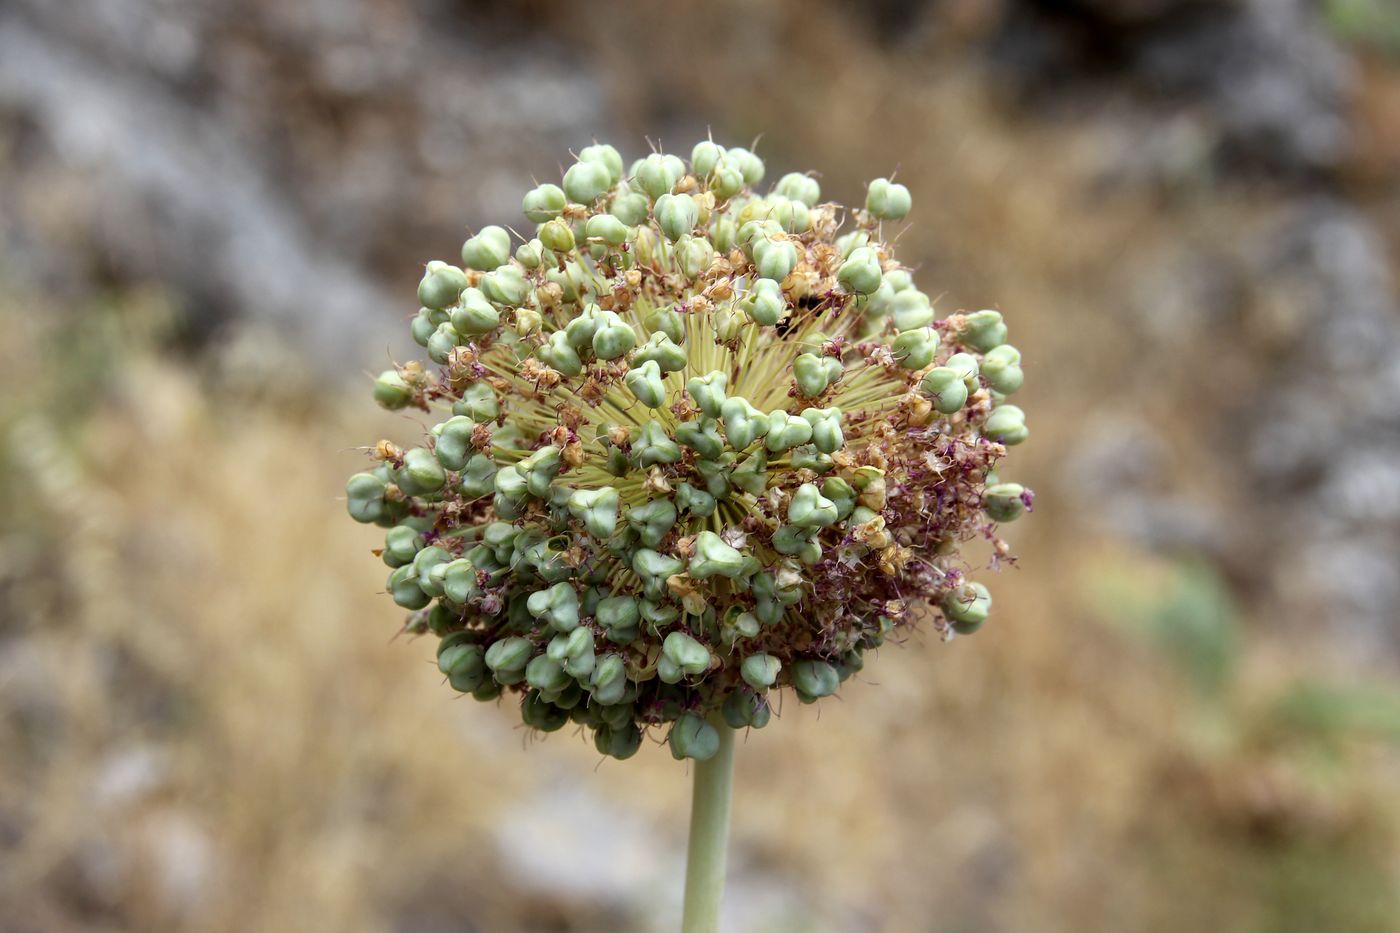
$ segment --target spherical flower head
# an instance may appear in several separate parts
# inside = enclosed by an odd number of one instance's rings
[[[790,689],[801,703],[819,702],[863,666],[865,653],[920,619],[946,639],[980,629],[991,613],[991,594],[959,551],[966,540],[991,538],[995,564],[1009,553],[995,530],[1031,509],[1031,491],[992,472],[1009,447],[1029,437],[1024,409],[1005,402],[1023,383],[1022,361],[997,310],[943,316],[894,255],[889,224],[906,216],[912,203],[905,186],[877,178],[862,211],[821,202],[817,180],[794,172],[762,194],[763,162],[751,152],[704,141],[687,161],[655,153],[625,169],[615,148],[590,145],[557,185],[538,185],[522,198],[532,235],[517,246],[501,227],[487,227],[462,245],[464,267],[428,263],[412,331],[433,365],[411,362],[379,375],[372,394],[385,409],[425,411],[437,422],[407,450],[383,440],[346,487],[351,517],[385,528],[386,591],[409,614],[406,629],[439,637],[438,667],[453,688],[485,700],[514,695],[526,725],[551,732],[572,721],[590,728],[599,751],[623,759],[635,753],[648,728],[664,734],[677,758],[714,755],[716,724],[760,728],[770,719],[775,691]]]

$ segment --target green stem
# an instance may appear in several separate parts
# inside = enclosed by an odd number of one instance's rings
[[[711,723],[719,734],[719,749],[713,757],[695,764],[691,819],[690,823],[682,933],[717,933],[724,880],[732,785],[734,746],[734,730],[717,717]]]

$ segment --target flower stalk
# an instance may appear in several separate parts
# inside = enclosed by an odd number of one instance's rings
[[[682,933],[716,933],[718,929],[724,882],[732,795],[735,730],[717,718],[713,723],[719,740],[715,755],[695,763],[686,873],[686,881]]]

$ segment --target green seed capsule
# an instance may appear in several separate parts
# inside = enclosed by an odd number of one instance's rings
[[[756,409],[743,397],[735,396],[728,399],[721,404],[721,414],[727,439],[734,450],[741,451],[750,446],[753,442],[767,433],[769,429],[769,419]]]
[[[435,436],[433,452],[438,461],[444,468],[455,471],[462,469],[474,452],[471,443],[476,423],[464,416],[455,416],[434,427],[431,433]]]
[[[407,406],[413,400],[413,391],[397,370],[386,370],[376,378],[373,391],[374,400],[382,407],[388,410],[399,410]]]
[[[674,242],[693,231],[699,220],[699,208],[694,198],[687,194],[663,194],[657,199],[653,213],[662,232],[668,239]]]
[[[634,174],[635,180],[642,193],[656,200],[669,193],[685,173],[684,165],[676,157],[653,153],[642,160]]]
[[[681,449],[666,433],[659,421],[652,420],[647,423],[633,445],[633,456],[639,467],[644,469],[655,464],[666,464],[675,463],[681,459]]]
[[[556,261],[552,254],[547,250],[539,239],[535,238],[528,241],[517,248],[515,252],[515,258],[524,268],[532,270],[537,269],[546,263],[552,264]]]
[[[585,222],[584,229],[585,235],[592,240],[600,240],[610,246],[619,246],[626,242],[629,232],[629,226],[611,214],[599,214],[591,217]]]
[[[418,287],[418,297],[421,304],[429,309],[445,309],[455,303],[459,295],[467,286],[467,280],[462,270],[443,262],[434,260],[427,264],[425,273]]]
[[[427,349],[430,359],[441,365],[446,365],[449,361],[454,350],[463,342],[461,336],[450,323],[442,323],[434,332],[428,342]]]
[[[481,231],[464,242],[461,253],[463,262],[467,268],[484,272],[493,270],[508,262],[511,254],[510,247],[510,234],[503,228],[495,225],[485,227]]]
[[[1025,511],[1025,489],[1022,485],[1014,483],[998,483],[986,486],[982,499],[983,508],[989,517],[998,522],[1012,522]]]
[[[676,242],[674,253],[675,261],[682,274],[691,279],[698,279],[709,270],[716,256],[714,248],[704,236],[683,235]]]
[[[807,443],[812,440],[812,425],[799,416],[794,416],[783,410],[779,409],[768,413],[768,428],[765,438],[765,446],[771,453],[779,453]]]
[[[560,690],[567,685],[569,679],[561,663],[545,655],[540,655],[530,659],[525,671],[525,680],[529,686],[547,694]]]
[[[980,369],[982,375],[992,389],[1004,395],[1012,394],[1020,388],[1023,382],[1023,373],[1021,367],[1021,355],[1015,347],[1009,344],[1002,344],[985,353]]]
[[[626,228],[631,228],[646,222],[649,216],[650,206],[647,197],[639,192],[625,191],[615,196],[609,206],[609,214]],[[612,245],[620,245],[620,241]]]
[[[778,281],[766,278],[762,278],[753,282],[749,289],[739,300],[737,306],[757,324],[768,326],[776,325],[787,314],[788,306]]]
[[[733,579],[740,575],[744,567],[744,555],[739,551],[725,542],[714,532],[706,530],[697,535],[689,567],[690,574],[693,579],[704,580],[716,575]]]
[[[833,502],[837,507],[838,520],[845,520],[851,515],[855,507],[857,494],[853,487],[844,479],[839,477],[830,477],[824,481],[821,488],[822,496]]]
[[[386,517],[388,512],[385,501],[386,481],[372,474],[363,472],[352,475],[346,484],[347,511],[355,521],[367,524],[377,522]]]
[[[476,568],[470,560],[461,558],[446,564],[442,574],[442,587],[445,598],[457,605],[463,605],[479,593],[479,587]]]
[[[992,411],[983,424],[983,433],[993,440],[1009,446],[1021,443],[1029,436],[1029,430],[1025,423],[1024,413],[1019,407],[1012,405],[1001,405]]]
[[[760,238],[754,242],[753,248],[755,265],[760,278],[781,282],[795,269],[798,258],[796,248],[791,241]]]
[[[688,360],[686,352],[674,343],[669,336],[663,333],[656,333],[651,335],[646,344],[641,347],[633,357],[634,364],[649,361],[655,361],[663,373],[679,372],[686,367]]]
[[[870,241],[870,234],[866,231],[857,229],[844,234],[836,239],[835,244],[839,254],[843,260],[847,259],[856,249],[868,247]]]
[[[713,514],[717,506],[717,502],[715,496],[704,490],[698,489],[687,482],[682,482],[676,487],[675,504],[679,511],[686,512],[697,518],[706,518]]]
[[[631,596],[620,595],[607,597],[599,601],[595,614],[598,624],[609,630],[624,629],[634,629],[637,625],[640,617],[637,599]]]
[[[679,631],[671,631],[663,641],[662,657],[670,662],[681,672],[682,676],[693,676],[703,674],[709,670],[712,660],[710,651],[690,635]]]
[[[834,694],[840,683],[839,674],[834,666],[828,662],[817,660],[803,660],[795,663],[792,668],[791,679],[801,701],[808,703],[820,698]]]
[[[949,367],[936,367],[925,374],[920,384],[921,391],[932,400],[935,408],[943,414],[952,414],[960,411],[967,402],[968,394],[965,382],[959,373]]]
[[[620,496],[617,489],[610,487],[595,490],[579,489],[572,492],[568,500],[568,509],[573,516],[584,524],[588,531],[596,538],[604,540],[611,536],[616,527],[619,511]]]
[[[955,631],[961,634],[970,634],[980,628],[989,615],[992,603],[990,593],[984,585],[969,581],[949,593],[941,603],[942,610]]]
[[[560,215],[567,203],[565,192],[554,184],[542,184],[533,189],[525,195],[522,205],[523,212],[527,219],[534,223],[544,223]]]
[[[649,408],[658,408],[664,405],[666,398],[666,391],[660,368],[655,360],[647,360],[627,372],[623,379],[624,383],[641,404]]]
[[[604,166],[608,173],[610,184],[617,184],[623,178],[624,166],[621,156],[617,150],[612,145],[595,143],[582,149],[579,154],[579,161],[584,162],[593,162]]]
[[[764,654],[755,654],[745,658],[741,665],[741,675],[745,682],[754,689],[760,691],[766,690],[776,682],[782,666],[780,660],[772,655]]]
[[[686,390],[703,414],[711,418],[721,418],[723,404],[727,398],[726,393],[728,378],[726,374],[717,370],[700,376],[691,377],[686,384]]]
[[[695,760],[706,760],[714,756],[719,750],[719,737],[717,731],[701,717],[692,713],[686,713],[679,717],[672,726],[667,739],[673,758],[680,760],[688,758]]]
[[[598,359],[611,360],[623,357],[636,346],[636,335],[632,327],[614,312],[608,311],[603,313],[603,317],[591,340],[591,346]]]
[[[841,426],[842,410],[835,406],[823,409],[813,408],[804,409],[800,416],[812,427],[811,440],[820,452],[830,454],[844,446],[844,438]]]
[[[396,479],[400,487],[409,495],[419,495],[439,490],[446,483],[446,474],[442,466],[430,451],[424,448],[413,448],[404,455],[403,467],[396,472]]]
[[[681,423],[675,429],[675,439],[680,443],[696,451],[702,459],[713,460],[721,456],[725,448],[724,439],[718,431],[717,422],[712,419],[701,419]]]
[[[528,597],[527,608],[532,616],[547,622],[558,631],[565,632],[571,631],[579,624],[579,599],[576,590],[567,582],[560,581],[547,589],[533,593]]]
[[[939,345],[938,333],[932,327],[921,327],[898,334],[891,346],[891,351],[901,367],[910,370],[919,370],[928,366],[933,360]]]
[[[611,705],[621,702],[626,692],[628,684],[624,659],[621,655],[610,653],[602,656],[595,664],[591,674],[590,691],[593,699],[598,703],[604,705]],[[635,619],[631,624],[635,626]]]
[[[420,309],[419,313],[414,318],[410,326],[410,333],[415,343],[422,347],[426,347],[437,325],[428,314],[428,309]]]
[[[691,167],[697,177],[703,178],[709,176],[713,171],[725,154],[725,149],[709,140],[705,140],[699,143],[693,148],[691,156]]]
[[[910,211],[912,202],[909,191],[904,185],[891,182],[883,177],[870,182],[866,202],[866,209],[872,216],[884,220],[902,220]]]
[[[426,543],[422,534],[415,528],[405,525],[400,525],[390,529],[386,534],[382,558],[386,565],[392,568],[396,568],[412,562],[413,559]]]
[[[463,496],[469,500],[480,498],[495,491],[496,464],[485,454],[475,454],[469,458],[460,475],[459,490]]]
[[[544,732],[553,732],[564,727],[569,721],[569,713],[543,697],[539,692],[532,691],[526,694],[521,706],[522,721],[529,726]]]
[[[641,548],[634,554],[632,568],[640,576],[648,580],[664,582],[669,577],[679,573],[684,569],[684,563],[674,558],[666,556],[648,548]]]
[[[569,253],[574,250],[576,243],[573,231],[569,224],[561,218],[555,218],[540,226],[538,233],[538,238],[544,247],[556,253]]]
[[[808,469],[820,473],[826,473],[834,468],[834,462],[831,456],[818,450],[814,444],[798,446],[791,451],[791,465],[794,470]]]
[[[816,179],[797,173],[790,173],[782,177],[773,190],[777,194],[802,203],[810,208],[815,206],[820,198],[820,187]]]
[[[469,693],[479,688],[486,676],[483,650],[479,645],[464,643],[456,643],[440,651],[438,658],[438,665],[440,672],[446,675],[452,687],[459,692]]]
[[[451,323],[456,332],[465,335],[479,335],[494,331],[500,324],[500,314],[479,289],[469,288],[463,294],[459,304],[450,309]]]
[[[744,183],[750,186],[758,184],[765,175],[765,165],[759,157],[747,149],[740,147],[726,149],[725,156],[739,166],[743,176]]]
[[[566,376],[577,376],[583,372],[583,363],[578,353],[568,341],[566,331],[555,331],[549,338],[547,342],[536,349],[535,354],[544,364]]]
[[[741,462],[732,472],[729,478],[734,486],[752,495],[760,495],[765,491],[768,479],[766,450],[760,447]],[[736,446],[732,434],[728,434],[731,444]]]
[[[981,310],[964,317],[959,339],[964,345],[980,352],[986,353],[1006,342],[1008,334],[1007,328],[1000,313],[993,310]]]
[[[828,527],[838,521],[838,511],[835,503],[823,496],[814,483],[803,483],[793,494],[788,506],[788,520],[791,525],[800,528]]]
[[[910,288],[895,293],[888,302],[889,312],[892,317],[896,331],[901,332],[929,326],[934,321],[934,310],[928,296],[917,289]]]
[[[860,295],[870,295],[878,289],[882,278],[882,272],[878,255],[870,247],[861,247],[854,250],[840,267],[837,276],[838,282],[849,292]]]
[[[629,722],[616,727],[603,725],[595,733],[595,748],[601,753],[620,760],[625,760],[633,756],[638,750],[642,741],[642,733],[635,723]]]
[[[707,188],[718,200],[723,201],[733,197],[741,192],[744,186],[744,178],[742,172],[736,163],[726,157],[718,162],[713,170],[707,177]]]
[[[668,500],[658,499],[641,505],[631,507],[627,510],[625,519],[628,525],[638,533],[642,544],[649,548],[656,547],[674,525],[678,516],[676,506]]]
[[[731,693],[721,707],[721,714],[727,725],[734,729],[749,728],[763,728],[771,719],[771,710],[768,704],[762,697],[743,691]]]
[[[612,187],[613,182],[609,167],[598,162],[580,161],[569,167],[563,178],[563,190],[568,200],[585,205],[591,205]]]
[[[521,271],[515,266],[507,265],[483,276],[480,282],[480,288],[485,297],[492,303],[505,307],[516,307],[524,303],[531,290],[530,284]]]
[[[430,597],[420,586],[412,564],[398,567],[390,574],[386,583],[386,588],[394,602],[405,609],[414,610],[421,609],[429,603]]]

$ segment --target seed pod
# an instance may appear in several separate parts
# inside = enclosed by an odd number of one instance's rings
[[[604,540],[612,534],[616,527],[618,517],[620,497],[618,491],[611,487],[593,490],[583,489],[574,490],[570,495],[568,502],[568,509],[575,518],[581,521],[594,537]]]
[[[817,486],[811,483],[803,483],[793,494],[788,506],[788,520],[790,525],[800,528],[826,527],[835,523],[839,519],[836,504],[822,496]]]
[[[386,534],[382,558],[385,564],[393,569],[410,563],[427,541],[417,529],[407,525],[400,525],[390,529]]]
[[[640,403],[650,408],[659,408],[665,404],[666,392],[659,364],[654,360],[646,360],[625,375],[624,383]]]
[[[388,515],[385,500],[386,482],[380,478],[370,473],[358,473],[349,478],[346,486],[347,508],[352,518],[360,523],[376,523]]]
[[[428,263],[423,277],[418,288],[418,299],[421,304],[430,309],[445,309],[452,305],[468,284],[464,273],[459,269],[446,263],[434,260]]]
[[[798,257],[795,246],[789,241],[763,237],[756,240],[753,247],[755,265],[761,278],[782,282],[796,267]]]
[[[749,728],[763,728],[771,719],[771,709],[765,700],[758,695],[740,691],[729,694],[721,709],[721,714],[727,725],[733,729]]]
[[[591,217],[585,222],[584,229],[585,235],[591,240],[599,240],[611,246],[619,246],[626,242],[629,234],[629,226],[612,214],[598,214]]]
[[[810,423],[798,416],[794,416],[783,410],[779,409],[769,413],[767,421],[768,427],[765,437],[765,446],[771,453],[779,453],[809,442],[812,438],[812,427]]]
[[[745,658],[741,665],[741,676],[753,689],[761,691],[768,689],[776,682],[782,666],[778,658],[765,654],[756,654]]]
[[[704,375],[692,377],[686,382],[686,390],[703,413],[710,418],[721,418],[722,407],[727,398],[726,393],[728,376],[721,371],[712,371]]]
[[[933,360],[939,345],[938,333],[932,327],[920,327],[898,334],[891,347],[893,355],[901,367],[911,370],[920,370],[929,365]]]
[[[450,313],[452,327],[457,333],[465,335],[479,335],[493,331],[500,324],[500,314],[479,289],[469,288],[464,291],[459,304],[453,307]]]
[[[639,536],[641,543],[648,548],[655,548],[674,525],[678,517],[678,513],[674,504],[664,499],[657,499],[628,509],[625,515],[626,522]]]
[[[579,601],[577,591],[567,582],[560,581],[547,589],[530,594],[527,603],[528,610],[532,616],[546,622],[558,631],[565,632],[571,631],[579,624]]]
[[[1018,407],[1013,405],[1001,405],[994,409],[983,424],[983,433],[993,440],[1008,446],[1012,446],[1023,442],[1030,434],[1025,422],[1024,412]]]
[[[573,231],[567,222],[560,218],[555,218],[541,225],[538,232],[538,238],[543,246],[555,253],[569,253],[574,250],[576,243]]]
[[[930,325],[934,319],[934,311],[927,295],[917,289],[909,288],[893,294],[889,301],[889,312],[896,330],[901,333]]]
[[[820,187],[816,179],[797,173],[790,173],[782,177],[774,188],[775,193],[803,203],[810,208],[815,206],[820,198]]]
[[[811,439],[818,451],[828,454],[833,453],[844,446],[844,438],[841,426],[842,410],[838,407],[831,407],[823,409],[809,408],[804,409],[800,416],[812,427]]]
[[[587,161],[580,161],[571,166],[564,174],[563,189],[566,196],[570,201],[585,205],[591,205],[610,189],[613,183],[609,167],[599,162]]]
[[[902,220],[910,211],[912,203],[908,189],[904,185],[891,182],[883,177],[870,182],[866,202],[866,210],[874,217],[885,220]]]
[[[731,578],[739,577],[744,568],[744,554],[727,544],[715,532],[704,530],[697,536],[689,567],[691,578],[703,580],[716,575]]]
[[[1022,485],[1014,483],[998,483],[986,487],[982,499],[983,508],[989,517],[998,522],[1012,522],[1025,511],[1025,489]]]
[[[510,259],[510,234],[503,228],[495,225],[485,227],[478,233],[465,241],[461,252],[463,263],[467,268],[480,271],[491,271],[505,264]]]
[[[684,164],[674,157],[653,153],[642,160],[634,174],[636,184],[643,193],[655,200],[670,192],[685,173]]]
[[[662,233],[673,242],[692,232],[699,221],[699,208],[694,198],[687,194],[663,194],[657,199],[653,212]]]
[[[531,287],[517,266],[505,265],[481,278],[480,288],[485,297],[492,303],[505,307],[515,307],[521,305],[530,293]]]
[[[982,310],[964,317],[959,335],[960,342],[975,350],[985,353],[1005,343],[1008,335],[1007,328],[1000,313],[993,310]]]
[[[932,400],[935,408],[945,414],[952,414],[960,411],[967,402],[968,394],[965,382],[959,373],[948,367],[936,367],[925,374],[920,383],[920,390]]]
[[[687,361],[686,351],[674,343],[669,336],[663,333],[657,333],[652,335],[633,357],[634,363],[655,361],[663,373],[677,372],[685,368]]]
[[[630,325],[625,322],[614,312],[604,312],[602,321],[592,336],[591,346],[598,359],[605,360],[617,359],[625,355],[636,346],[636,334]]]
[[[859,295],[870,295],[878,289],[882,279],[882,272],[879,259],[875,251],[867,247],[861,247],[854,250],[838,270],[837,278],[839,283],[849,292]]]
[[[621,181],[624,171],[623,161],[617,149],[610,145],[595,143],[582,149],[579,154],[579,162],[592,162],[600,164],[607,170],[610,184],[616,184]]]
[[[560,215],[567,203],[565,192],[558,186],[551,184],[544,184],[536,187],[525,195],[522,205],[523,212],[527,219],[534,223],[544,223]]]
[[[373,396],[376,402],[382,407],[388,410],[399,410],[405,407],[412,401],[413,391],[397,370],[385,370],[375,380]]]
[[[680,716],[675,722],[668,735],[668,742],[673,758],[680,760],[687,758],[698,760],[706,760],[714,756],[719,750],[719,736],[715,729],[702,718],[692,713],[687,713]]]
[[[791,676],[793,685],[800,700],[805,703],[810,703],[820,698],[832,695],[838,687],[840,682],[839,674],[834,666],[826,661],[816,660],[800,660],[793,665]]]
[[[723,157],[725,153],[724,149],[711,141],[707,140],[699,143],[693,148],[691,156],[691,165],[695,175],[702,178],[710,175]]]
[[[941,603],[942,610],[955,631],[961,634],[970,634],[980,628],[990,613],[992,601],[988,589],[982,584],[969,581],[948,594]]]
[[[1002,344],[986,352],[981,363],[980,372],[992,389],[1004,395],[1013,393],[1019,389],[1023,382],[1023,373],[1020,365],[1022,357],[1016,348],[1008,344]]]
[[[655,464],[669,464],[678,462],[681,457],[680,447],[669,437],[659,422],[651,420],[643,429],[633,447],[633,456],[638,467],[644,469]]]

